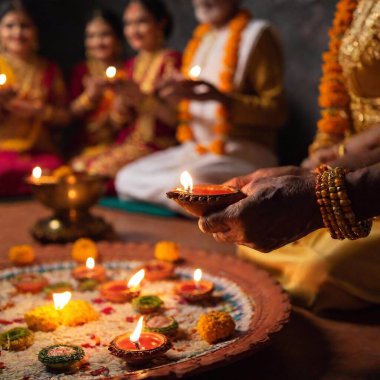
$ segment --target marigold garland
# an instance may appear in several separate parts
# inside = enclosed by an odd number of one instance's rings
[[[250,13],[246,11],[240,11],[229,24],[229,36],[225,46],[225,50],[222,65],[222,69],[219,75],[219,82],[218,87],[220,91],[228,93],[233,91],[234,87],[234,76],[237,67],[242,33],[251,19]],[[196,149],[199,154],[203,154],[209,152],[220,155],[225,154],[225,143],[226,137],[230,132],[232,127],[229,122],[229,111],[224,105],[219,105],[216,111],[216,122],[213,128],[216,138],[208,147],[199,144]],[[205,35],[213,28],[208,24],[202,24],[195,29],[192,40],[189,43],[184,53],[182,69],[183,75],[188,78],[194,56]],[[181,143],[193,140],[194,136],[190,126],[190,122],[192,117],[190,113],[190,102],[184,99],[180,104],[180,124],[177,130],[177,139]]]
[[[339,52],[344,35],[352,23],[354,11],[356,10],[358,4],[358,0],[340,0],[337,4],[336,11],[332,27],[329,32],[330,39],[329,50],[323,54],[322,58],[323,62],[322,70],[323,74],[321,78],[319,89],[320,90],[319,105],[321,108],[321,118],[318,123],[318,131],[325,134],[336,135],[344,135],[349,129],[350,125],[348,113],[350,98],[344,81],[343,70],[339,62]],[[321,147],[316,141],[311,147],[311,153]]]

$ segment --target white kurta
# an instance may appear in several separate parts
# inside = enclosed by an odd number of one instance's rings
[[[222,156],[209,153],[200,155],[195,152],[195,142],[190,142],[159,152],[138,160],[122,168],[116,177],[115,184],[118,195],[124,199],[135,199],[164,205],[179,210],[175,203],[167,199],[165,193],[172,188],[178,187],[180,175],[185,169],[191,173],[195,183],[222,183],[233,177],[247,174],[258,168],[277,165],[276,157],[270,150],[263,146],[248,140],[229,139],[226,144],[226,154]],[[224,49],[229,34],[228,27],[220,30],[211,32],[203,39],[198,50],[193,59],[192,66],[198,65],[203,68],[199,78],[218,86],[220,72],[222,68]],[[196,140],[203,145],[207,145],[215,139],[215,135],[212,130],[214,124],[217,104],[216,102],[197,102],[193,101],[189,107],[193,118],[191,126]],[[234,79],[236,89],[240,89],[243,85],[248,63],[257,42],[263,30],[269,26],[267,22],[260,20],[252,20],[243,33],[239,54],[239,59]]]

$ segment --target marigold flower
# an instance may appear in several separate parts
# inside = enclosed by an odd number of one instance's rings
[[[90,239],[85,238],[81,238],[77,240],[76,240],[73,245],[71,251],[71,255],[74,260],[80,262],[86,262],[86,260],[90,257],[96,259],[98,256],[98,250],[96,244]]]
[[[12,262],[17,265],[26,265],[30,264],[34,262],[36,258],[35,253],[35,251],[33,247],[29,245],[17,245],[19,246],[14,246],[10,248],[8,253],[9,259]]]
[[[220,311],[211,311],[211,312],[201,315],[198,321],[197,326],[197,330],[199,334],[204,340],[210,344],[213,344],[218,342],[224,340],[233,335],[236,326],[234,321],[232,317],[228,313]]]
[[[156,243],[155,248],[154,254],[156,259],[159,260],[173,262],[178,261],[180,257],[180,250],[179,246],[175,242],[169,241],[161,241]]]

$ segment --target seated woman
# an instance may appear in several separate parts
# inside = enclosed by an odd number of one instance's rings
[[[0,90],[0,196],[14,196],[28,193],[28,188],[24,183],[24,179],[36,165],[46,169],[54,169],[60,165],[61,161],[57,154],[57,148],[53,138],[51,128],[65,125],[68,121],[68,115],[65,109],[65,89],[59,70],[56,65],[48,62],[37,55],[38,45],[38,34],[37,25],[30,8],[22,1],[6,1],[1,4],[0,13],[0,40],[2,50],[0,54],[0,70],[2,82]]]
[[[355,139],[362,140],[361,156],[350,158],[358,162],[342,163],[348,167],[360,166],[363,162],[363,154],[369,156],[373,154],[373,144],[380,146],[376,131],[369,131],[380,123],[379,99],[380,95],[380,43],[378,37],[380,26],[379,3],[368,0],[361,0],[354,15],[352,25],[347,24],[357,5],[356,1],[343,0],[338,2],[334,27],[331,32],[332,38],[329,54],[325,54],[324,75],[321,86],[322,96],[320,100],[323,107],[332,107],[323,111],[323,118],[319,125],[319,131],[311,150],[311,156],[306,166],[318,165],[322,161],[335,165],[336,152],[344,153],[346,149],[355,151]],[[353,242],[349,240],[332,240],[327,230],[322,229],[310,234],[306,237],[266,255],[245,247],[239,248],[239,253],[272,273],[292,296],[295,302],[318,311],[329,309],[354,309],[366,307],[374,303],[380,304],[380,224],[379,220],[374,220],[372,231],[368,238]],[[293,218],[298,218],[300,211],[298,207],[288,209]],[[349,131],[355,135],[344,142],[344,134]],[[340,36],[346,31],[343,40]],[[368,202],[374,202],[369,197]]]
[[[91,173],[107,175],[113,178],[121,167],[141,157],[160,149],[163,149],[175,144],[175,128],[177,121],[176,108],[159,97],[156,92],[159,82],[172,76],[180,67],[180,54],[165,48],[165,39],[169,37],[172,28],[171,17],[164,3],[159,0],[132,0],[127,3],[124,12],[124,33],[131,47],[138,52],[136,57],[127,61],[125,68],[127,80],[121,79],[114,88],[116,92],[113,119],[121,124],[127,125],[119,134],[118,141],[102,153],[95,156],[86,164],[86,170]]]
[[[81,152],[73,161],[72,166],[79,171],[85,170],[92,158],[106,149],[117,140],[117,136],[125,122],[117,118],[115,97],[115,88],[110,83],[106,76],[107,67],[113,67],[120,72],[122,65],[121,57],[123,36],[121,23],[118,17],[108,10],[99,8],[93,11],[86,22],[85,33],[85,47],[87,60],[74,68],[71,80],[70,92],[71,102],[70,110],[75,123],[73,145]]]
[[[172,101],[184,100],[180,103],[180,123],[177,133],[178,140],[182,145],[140,160],[122,169],[116,179],[116,187],[120,197],[128,197],[163,204],[172,208],[176,206],[165,197],[165,191],[178,185],[181,172],[188,169],[196,182],[206,182],[221,183],[234,175],[248,173],[256,168],[274,165],[277,161],[274,152],[277,129],[285,122],[286,110],[283,93],[282,70],[282,56],[280,46],[275,34],[267,21],[253,19],[249,13],[239,9],[240,0],[193,0],[196,16],[201,23],[196,29],[193,36],[186,49],[182,70],[183,76],[172,79],[161,86],[160,93]]]

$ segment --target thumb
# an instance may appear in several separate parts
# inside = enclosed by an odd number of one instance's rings
[[[209,234],[221,232],[223,233],[230,230],[227,213],[224,210],[219,212],[210,214],[206,216],[201,217],[198,222],[198,226],[203,233],[209,233]]]

